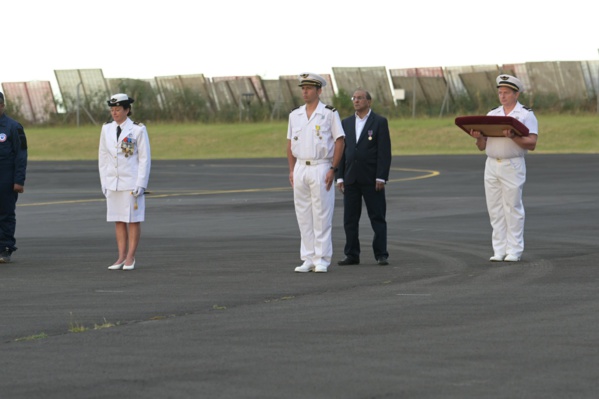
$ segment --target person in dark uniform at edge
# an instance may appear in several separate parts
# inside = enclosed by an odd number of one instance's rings
[[[22,125],[5,114],[5,101],[4,94],[0,92],[0,217],[0,263],[7,263],[11,261],[12,253],[17,250],[15,237],[16,223],[16,205],[19,194],[24,192],[27,162],[27,143],[25,133]]]
[[[377,264],[383,266],[388,264],[386,209],[385,185],[388,180],[392,156],[391,149],[390,135],[387,118],[372,112],[371,105],[372,97],[368,91],[358,88],[354,93],[352,98],[355,114],[342,121],[343,130],[346,134],[346,146],[336,175],[338,188],[344,195],[344,228],[346,236],[346,242],[344,250],[345,258],[337,262],[339,266],[356,265],[360,263],[359,222],[361,217],[363,197],[374,234],[372,246]]]

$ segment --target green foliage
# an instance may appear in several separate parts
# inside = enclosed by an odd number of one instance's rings
[[[260,123],[272,121],[287,121],[289,110],[303,103],[298,92],[292,90],[292,104],[285,104],[285,109],[281,110],[280,103],[275,109],[275,101],[271,100],[264,103],[255,98],[250,103],[215,103],[211,98],[207,98],[196,89],[188,87],[171,87],[158,89],[147,81],[132,79],[111,80],[110,93],[121,92],[127,93],[136,100],[132,108],[132,119],[148,125],[158,123],[216,124],[221,123]],[[431,103],[421,98],[413,99],[411,95],[396,104],[383,104],[374,98],[372,105],[373,111],[391,118],[427,118],[451,115],[464,115],[485,114],[499,104],[496,93],[479,91],[457,95],[449,95],[442,102]],[[51,115],[50,120],[38,126],[54,126],[93,125],[98,126],[111,119],[106,101],[109,94],[103,90],[83,93],[80,86],[79,99],[66,97],[56,103],[61,113]],[[524,92],[520,97],[520,103],[546,113],[574,115],[597,112],[597,97],[582,100],[560,99],[556,94],[536,95]],[[340,90],[333,98],[333,105],[342,117],[350,116],[354,111],[350,93]],[[25,116],[18,113],[22,105],[17,102],[7,102],[7,114],[22,122],[26,121]],[[25,122],[26,129],[33,124]]]
[[[88,330],[88,328],[76,321],[73,321],[73,314],[74,313],[70,312],[70,316],[71,320],[69,323],[68,331],[74,333],[79,333],[84,332]]]
[[[597,106],[597,102],[588,100],[566,99],[561,99],[555,94],[539,96],[524,96],[525,92],[521,97],[520,102],[528,105],[536,110],[541,110],[547,113],[552,113],[569,114],[574,115],[583,113],[596,112]]]
[[[22,105],[20,101],[20,98],[13,99],[15,100],[5,102],[5,114],[9,116],[13,119],[20,122],[20,121],[24,121],[26,120],[24,116],[18,111],[21,109]]]
[[[131,97],[135,99],[132,109],[132,113],[131,118],[136,121],[142,121],[145,123],[169,120],[168,115],[163,112],[158,100],[158,97],[150,85],[146,82],[133,79],[124,79],[119,82],[117,87],[112,89],[113,92],[126,93]],[[103,108],[103,113],[107,115],[110,121],[109,110],[105,102]]]
[[[335,95],[333,99],[333,105],[338,111],[341,116],[342,114],[342,119],[354,113],[353,103],[351,99],[352,94],[347,93],[341,89],[338,94]]]
[[[15,342],[31,341],[35,340],[44,339],[48,337],[48,335],[47,334],[42,332],[42,333],[32,335],[15,339]]]
[[[218,116],[214,122],[218,122],[231,123],[239,122],[240,114],[238,106],[227,104],[220,107],[218,112]]]
[[[120,323],[115,324],[107,321],[105,317],[104,320],[102,324],[94,324],[94,330],[104,329],[106,328],[110,328],[114,327]]]
[[[597,98],[591,98],[583,100],[569,99],[561,99],[555,94],[534,95],[530,93],[523,92],[519,98],[519,102],[526,106],[533,108],[534,110],[552,114],[573,115],[584,113],[595,113],[597,109]],[[443,111],[443,115],[449,115],[453,114],[462,115],[485,115],[492,109],[500,105],[497,97],[494,93],[480,92],[475,93],[465,94],[450,97]],[[441,115],[441,104],[436,104],[430,105],[425,101],[417,101],[415,113],[415,117],[433,117]],[[390,109],[387,115],[401,117],[412,116],[413,111],[413,103],[411,98],[407,98],[397,108],[402,108],[402,112],[394,112]]]

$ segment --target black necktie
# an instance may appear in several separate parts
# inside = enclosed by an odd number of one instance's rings
[[[118,126],[117,127],[117,140],[118,140],[122,130],[121,129],[120,125]]]

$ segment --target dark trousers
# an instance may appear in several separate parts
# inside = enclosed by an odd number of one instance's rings
[[[376,260],[383,256],[388,258],[387,245],[386,203],[384,190],[380,191],[376,191],[374,182],[371,184],[359,184],[357,183],[344,186],[344,226],[346,237],[346,242],[344,252],[347,257],[359,260],[360,254],[359,229],[359,225],[362,209],[362,198],[364,201],[374,234],[372,246]]]
[[[12,181],[9,183],[0,181],[0,252],[8,248],[11,252],[16,250],[15,246],[16,242],[15,238],[16,220],[15,212],[18,195],[17,193],[13,191],[13,185]]]

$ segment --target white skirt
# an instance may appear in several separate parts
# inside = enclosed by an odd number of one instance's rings
[[[137,198],[132,195],[130,191],[114,191],[108,190],[106,195],[107,211],[107,222],[121,222],[130,223],[143,222],[145,218],[145,195],[138,196]]]

